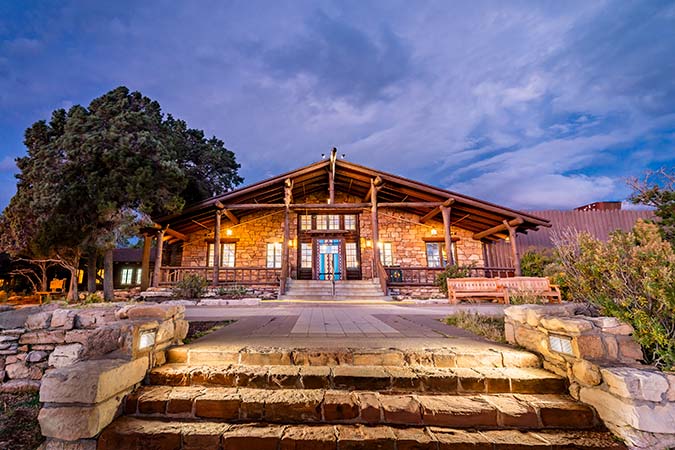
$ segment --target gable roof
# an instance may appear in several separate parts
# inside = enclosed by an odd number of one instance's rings
[[[334,181],[335,189],[361,198],[365,202],[371,202],[367,197],[370,187],[371,179],[379,177],[383,182],[378,193],[378,202],[443,202],[451,198],[455,200],[451,207],[451,224],[478,233],[502,224],[504,220],[522,219],[523,223],[518,226],[519,232],[550,226],[549,221],[531,214],[511,209],[471,197],[343,160],[336,160]],[[293,180],[293,198],[297,201],[307,198],[310,194],[328,192],[330,161],[324,160],[306,166],[205,200],[186,207],[181,213],[162,217],[155,218],[156,222],[182,233],[188,233],[205,228],[212,228],[215,221],[215,204],[219,202],[225,205],[242,204],[278,204],[281,210],[284,200],[284,181],[289,178]],[[430,212],[432,208],[419,206],[403,206],[399,209],[422,216]],[[249,209],[238,209],[234,212],[240,217],[259,210],[253,207]],[[436,219],[441,221],[439,212]]]

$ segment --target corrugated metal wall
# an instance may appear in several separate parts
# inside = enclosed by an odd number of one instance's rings
[[[617,230],[629,231],[639,219],[654,219],[653,211],[645,210],[610,210],[576,211],[542,210],[544,211],[527,211],[533,215],[550,220],[552,224],[551,228],[540,227],[538,231],[530,231],[526,234],[518,233],[518,244],[521,254],[530,248],[552,248],[554,245],[551,238],[554,234],[564,232],[568,230],[588,232],[595,237],[602,240],[607,240],[611,232]],[[493,267],[512,267],[510,242],[499,241],[485,245],[486,265]]]

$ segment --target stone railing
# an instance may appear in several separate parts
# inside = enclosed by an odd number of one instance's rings
[[[640,346],[632,339],[633,327],[610,317],[590,317],[577,314],[584,306],[575,304],[557,306],[543,305],[521,305],[505,309],[505,328],[507,341],[541,354],[545,368],[568,378],[571,396],[594,407],[608,428],[631,448],[657,450],[675,446],[675,372],[661,372],[650,366],[642,365],[643,355]]]
[[[4,368],[0,373],[7,380],[0,384],[0,390],[9,391],[39,389],[42,406],[39,417],[42,434],[48,438],[45,448],[74,449],[94,449],[96,435],[118,415],[123,398],[143,380],[149,369],[165,363],[165,350],[172,345],[179,344],[187,333],[188,323],[184,320],[184,306],[141,303],[137,304],[106,304],[77,308],[60,307],[56,305],[30,309],[27,316],[20,311],[12,311],[13,317],[0,317],[0,343],[5,348],[0,356]],[[24,318],[23,327],[15,326]]]

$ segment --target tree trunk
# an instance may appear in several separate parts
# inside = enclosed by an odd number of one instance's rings
[[[42,261],[39,265],[41,273],[40,282],[41,285],[40,290],[45,293],[48,289],[47,268],[47,263],[43,262]]]
[[[104,301],[114,301],[113,272],[113,249],[107,249],[104,255],[104,276],[103,280],[104,294]]]
[[[67,297],[67,302],[72,303],[78,301],[78,271],[77,267],[69,267],[70,275],[70,286]]]
[[[97,261],[97,256],[98,256],[96,252],[92,251],[88,256],[87,265],[87,289],[89,293],[93,293],[96,291]]]

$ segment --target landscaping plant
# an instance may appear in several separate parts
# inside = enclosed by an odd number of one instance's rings
[[[654,224],[639,221],[629,233],[618,231],[612,233],[608,242],[603,242],[586,233],[560,235],[554,238],[571,297],[574,301],[589,302],[599,307],[602,314],[616,317],[632,325],[635,329],[634,338],[643,348],[646,361],[664,369],[672,369],[675,365],[675,252],[670,244],[663,239],[658,226]]]
[[[183,279],[176,283],[176,285],[173,289],[174,296],[181,298],[188,299],[200,298],[205,294],[208,283],[205,277],[196,274],[186,274]]]
[[[470,277],[471,270],[475,267],[471,266],[468,266],[448,265],[442,272],[438,274],[435,281],[435,285],[439,287],[440,291],[446,295],[448,294],[447,281],[445,281],[449,278],[463,278]]]

